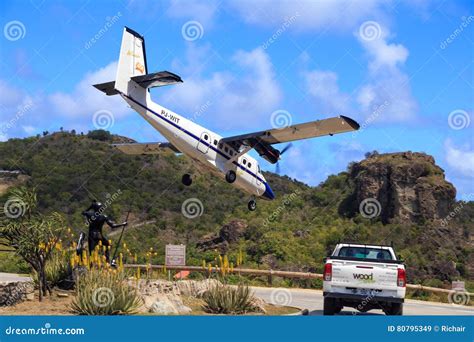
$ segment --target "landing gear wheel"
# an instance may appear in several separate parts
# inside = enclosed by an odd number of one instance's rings
[[[248,209],[251,211],[255,211],[256,209],[256,205],[257,207],[256,201],[252,199],[252,201],[251,199],[248,203]]]
[[[192,178],[190,174],[184,174],[182,177],[182,183],[186,186],[190,186],[192,183]]]
[[[232,183],[235,182],[236,178],[236,173],[232,170],[230,170],[226,173],[225,178],[228,183]]]

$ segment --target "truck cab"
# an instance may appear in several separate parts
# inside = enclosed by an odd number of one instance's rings
[[[381,309],[388,315],[403,315],[403,306],[406,290],[406,280],[405,265],[397,257],[392,246],[340,243],[335,248],[332,254],[325,261],[323,279],[324,315],[332,315],[341,311],[344,306],[355,308],[362,313],[374,309]]]

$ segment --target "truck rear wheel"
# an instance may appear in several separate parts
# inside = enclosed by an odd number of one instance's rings
[[[324,297],[323,310],[323,315],[334,315],[336,311],[336,302],[335,298]]]
[[[388,315],[403,315],[403,303],[392,303],[390,307],[388,307],[384,310],[387,316]]]

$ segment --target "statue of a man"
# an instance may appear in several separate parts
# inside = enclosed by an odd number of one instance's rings
[[[86,218],[89,225],[88,239],[89,253],[93,251],[99,243],[100,240],[105,248],[105,253],[107,262],[109,262],[109,241],[104,235],[102,230],[105,222],[113,229],[115,229],[127,225],[127,221],[119,224],[114,223],[108,216],[104,214],[105,208],[101,203],[94,200],[90,206],[84,211],[82,213]]]

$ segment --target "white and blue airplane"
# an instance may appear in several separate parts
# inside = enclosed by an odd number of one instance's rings
[[[248,209],[252,211],[256,209],[256,198],[260,197],[267,200],[272,200],[276,197],[264,176],[258,162],[247,153],[253,149],[263,158],[273,164],[278,162],[282,153],[286,151],[288,146],[281,150],[276,149],[272,145],[286,142],[358,130],[360,125],[349,117],[341,116],[311,122],[229,137],[224,137],[181,116],[151,100],[149,89],[183,82],[179,76],[167,71],[148,74],[146,58],[145,41],[141,35],[127,27],[124,28],[116,77],[115,81],[93,85],[107,95],[119,95],[160,133],[169,142],[118,144],[113,145],[126,154],[156,154],[166,148],[178,153],[183,153],[205,169],[250,194]],[[189,174],[183,174],[182,183],[187,186],[191,185],[193,177]]]

